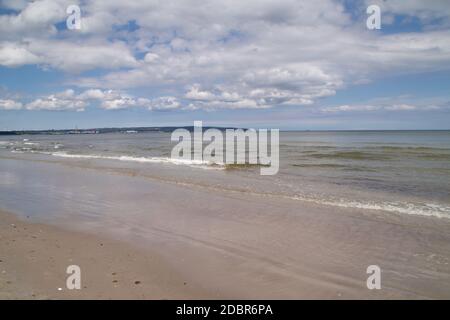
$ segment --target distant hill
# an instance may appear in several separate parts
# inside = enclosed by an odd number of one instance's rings
[[[133,133],[156,132],[171,132],[177,129],[186,129],[190,131],[194,131],[194,126],[186,126],[182,127],[135,127],[113,128],[103,128],[81,129],[71,129],[49,130],[24,130],[4,131],[0,131],[0,135],[37,135],[41,134],[50,135],[56,135],[79,134],[94,134],[117,133]],[[221,130],[232,129],[238,129],[234,127],[214,127],[202,126],[203,130],[214,128]]]

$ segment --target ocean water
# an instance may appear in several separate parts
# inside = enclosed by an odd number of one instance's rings
[[[71,166],[108,171],[148,179],[154,179],[199,188],[230,192],[249,193],[266,197],[276,197],[316,203],[331,207],[344,207],[402,215],[409,214],[443,218],[450,218],[450,131],[343,131],[337,132],[280,132],[280,170],[275,176],[260,176],[258,166],[226,166],[195,161],[172,160],[169,155],[175,143],[170,141],[170,133],[157,132],[125,134],[121,133],[88,135],[51,135],[7,136],[0,137],[0,188],[7,188],[12,173],[2,163],[2,158],[21,160],[53,162]]]

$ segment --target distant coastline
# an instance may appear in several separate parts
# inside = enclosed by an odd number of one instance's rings
[[[190,131],[194,131],[194,126],[163,126],[159,127],[121,127],[99,128],[77,129],[56,129],[34,130],[10,130],[0,131],[0,136],[11,135],[57,135],[80,134],[96,134],[119,133],[129,134],[151,132],[171,132],[177,129],[186,129]],[[347,130],[339,129],[341,130],[332,129],[326,130],[290,129],[280,130],[280,132],[415,132],[419,131],[423,132],[450,131],[450,127],[449,129],[402,129],[398,130],[392,129],[393,130],[379,129],[370,129],[353,130],[351,129]],[[232,129],[242,129],[246,130],[249,128],[229,127],[207,126],[203,126],[203,131],[212,128],[221,130]]]
[[[41,134],[50,135],[56,135],[79,134],[94,134],[117,133],[124,133],[126,134],[150,132],[171,132],[177,129],[186,129],[190,131],[194,130],[194,126],[187,126],[179,127],[172,126],[168,127],[134,127],[112,128],[101,128],[79,129],[62,129],[40,130],[22,130],[0,131],[0,135],[43,135]],[[215,128],[220,130],[233,129],[238,129],[235,127],[210,127],[204,126],[202,130],[206,130],[210,128]]]

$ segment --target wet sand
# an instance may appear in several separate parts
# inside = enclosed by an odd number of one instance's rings
[[[71,162],[60,164],[2,160],[4,169],[11,173],[9,184],[3,186],[0,202],[20,217],[22,222],[2,218],[1,268],[8,273],[0,275],[2,298],[78,298],[173,298],[312,299],[316,298],[339,299],[355,298],[360,299],[441,299],[450,298],[450,221],[446,219],[391,214],[380,211],[331,207],[293,200],[179,184],[114,170],[103,163],[102,169],[81,167]],[[54,292],[65,283],[65,267],[73,262],[82,267],[84,288],[78,292]],[[381,290],[369,290],[366,286],[368,265],[377,265],[382,269]]]

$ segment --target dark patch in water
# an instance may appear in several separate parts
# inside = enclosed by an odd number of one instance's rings
[[[327,153],[321,153],[311,154],[310,156],[314,158],[323,159],[337,159],[358,160],[389,160],[390,158],[389,156],[385,155],[375,154],[366,152],[356,151],[339,151],[341,152]]]
[[[345,171],[366,172],[376,172],[376,170],[375,169],[371,169],[367,167],[357,166],[352,166],[336,164],[324,163],[322,164],[293,164],[290,166],[297,167],[310,168],[327,169],[325,168],[334,169],[340,169]]]
[[[225,164],[225,169],[227,170],[244,169],[255,168],[264,167],[268,167],[271,165],[257,164],[252,164],[246,163],[244,164]]]
[[[297,167],[302,167],[309,168],[307,167],[325,168],[344,168],[348,167],[344,165],[332,164],[293,164],[290,166]]]

